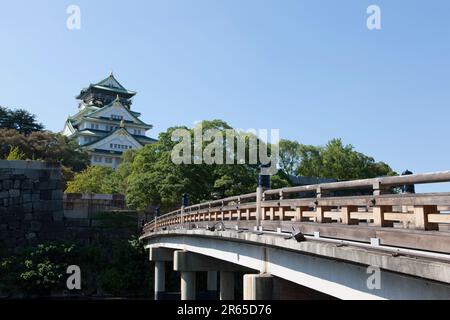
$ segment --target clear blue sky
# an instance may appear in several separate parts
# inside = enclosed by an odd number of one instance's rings
[[[320,145],[335,137],[340,137],[363,152],[388,163],[397,171],[409,169],[417,173],[450,169],[449,128],[450,110],[450,2],[446,0],[389,0],[328,0],[192,0],[68,1],[54,0],[30,1],[1,1],[0,10],[0,105],[12,107],[23,107],[36,114],[49,130],[60,131],[68,114],[76,113],[77,103],[74,97],[84,87],[105,78],[111,69],[126,88],[138,91],[133,108],[143,113],[143,120],[153,124],[152,137],[171,126],[182,124],[192,126],[195,120],[220,118],[239,128],[280,128],[282,138],[295,139],[303,143]],[[366,27],[366,8],[371,4],[380,5],[382,12],[382,31],[369,31]],[[66,7],[71,4],[79,5],[82,13],[81,31],[69,31],[66,27]]]

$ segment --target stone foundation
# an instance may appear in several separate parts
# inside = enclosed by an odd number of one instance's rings
[[[62,237],[64,232],[64,219],[62,182],[59,164],[33,161],[12,161],[0,160],[0,249],[8,249],[34,245],[43,240],[50,240]]]

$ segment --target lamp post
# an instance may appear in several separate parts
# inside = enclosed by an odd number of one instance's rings
[[[413,185],[403,185],[402,188],[402,192],[405,193],[415,194],[415,186]],[[407,170],[402,173],[402,176],[408,175],[412,175],[414,173],[412,172],[408,170]]]
[[[181,215],[181,227],[184,228],[184,218],[185,208],[188,207],[189,203],[189,197],[186,193],[182,195]]]
[[[155,209],[155,232],[156,232],[158,220],[158,218],[160,215],[160,209],[159,207]]]
[[[257,229],[259,230],[261,226],[262,214],[262,207],[263,195],[264,191],[270,189],[270,175],[264,174],[263,173],[263,169],[266,168],[271,167],[268,165],[259,165],[258,183],[256,199],[256,211]]]

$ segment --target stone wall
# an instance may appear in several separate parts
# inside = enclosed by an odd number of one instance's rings
[[[139,228],[142,223],[143,216],[132,210],[126,209],[124,196],[118,195],[101,195],[63,194],[61,173],[59,164],[34,161],[12,161],[0,160],[0,251],[19,251],[28,246],[34,246],[40,243],[58,241],[68,241],[88,244],[94,241],[104,241],[126,239],[139,233]]]
[[[96,194],[85,194],[69,193],[63,195],[64,212],[66,218],[79,219],[86,219],[90,217],[90,215],[100,212],[107,212],[123,210],[128,210],[124,195]]]
[[[9,250],[36,244],[43,241],[64,237],[64,222],[62,181],[60,168],[59,164],[33,161],[12,161],[0,160],[0,248]]]
[[[66,237],[70,239],[87,244],[94,242],[124,239],[129,239],[134,234],[138,234],[143,216],[134,211],[127,208],[124,195],[85,194],[64,194],[63,198],[64,210],[64,217]]]

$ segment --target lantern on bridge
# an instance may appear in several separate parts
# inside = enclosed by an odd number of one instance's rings
[[[408,193],[415,194],[415,186],[413,185],[403,185],[402,188],[401,187],[403,193]],[[402,173],[402,176],[408,175],[412,175],[414,173],[406,169],[406,171]]]
[[[266,174],[262,174],[264,173],[262,172],[264,168],[268,168],[271,166],[269,165],[260,165],[259,167],[258,186],[264,189],[270,189],[271,186],[270,175]]]
[[[184,193],[186,194],[183,194],[182,199],[182,206],[185,207],[189,206],[189,198],[188,194]]]

